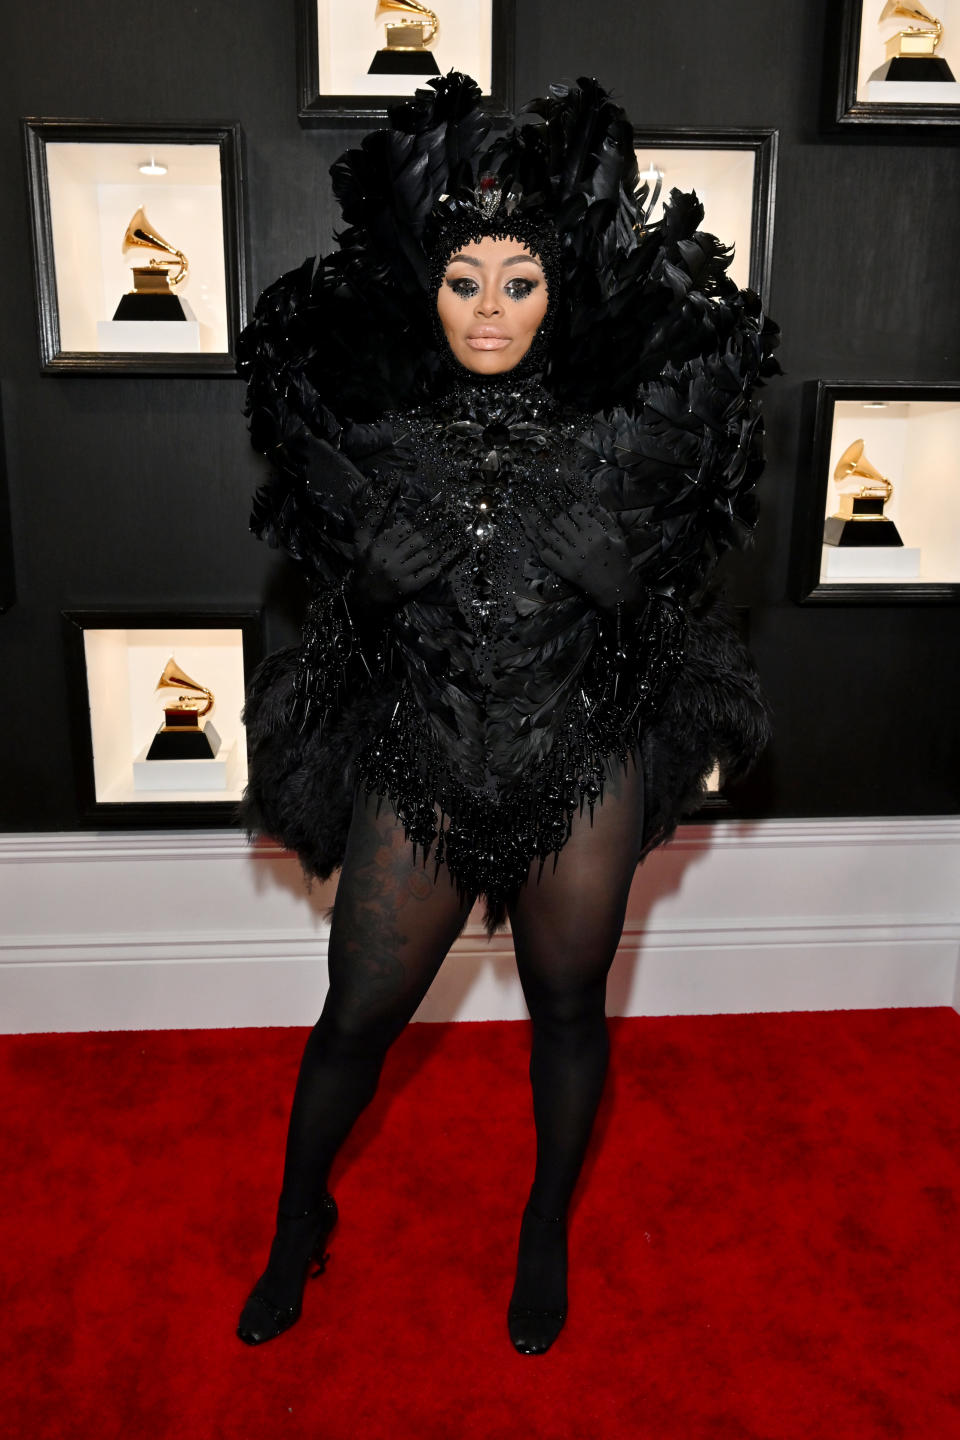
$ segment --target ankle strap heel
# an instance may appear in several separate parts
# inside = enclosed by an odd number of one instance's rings
[[[257,1345],[275,1338],[291,1327],[301,1317],[303,1289],[307,1278],[314,1278],[324,1272],[329,1256],[326,1251],[326,1244],[338,1218],[338,1210],[332,1195],[325,1191],[317,1207],[309,1211],[293,1212],[278,1208],[275,1244],[284,1231],[298,1225],[302,1226],[308,1239],[308,1247],[299,1266],[299,1292],[295,1301],[286,1305],[277,1303],[276,1295],[271,1293],[271,1280],[276,1284],[276,1278],[272,1276],[270,1264],[253,1289],[241,1314],[236,1334],[247,1345]],[[293,1286],[292,1278],[286,1276],[288,1293]],[[315,1270],[310,1268],[312,1261],[316,1266]],[[271,1263],[275,1255],[271,1250]]]

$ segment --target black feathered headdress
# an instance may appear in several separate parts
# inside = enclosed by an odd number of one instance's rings
[[[373,132],[331,166],[332,185],[345,221],[333,253],[284,276],[265,292],[240,345],[240,365],[250,382],[250,409],[257,424],[258,384],[301,391],[302,413],[316,434],[323,412],[333,422],[374,419],[386,409],[431,398],[450,383],[434,302],[444,263],[454,247],[482,234],[514,235],[542,256],[550,297],[550,343],[544,366],[544,381],[557,395],[591,411],[635,404],[640,387],[661,375],[665,367],[724,351],[743,329],[764,330],[764,353],[775,344],[775,329],[762,318],[758,297],[738,289],[726,273],[732,255],[715,238],[698,230],[704,212],[696,197],[673,190],[660,222],[645,224],[646,187],[640,184],[631,128],[624,111],[593,78],[555,86],[522,109],[512,130],[491,140],[479,88],[471,78],[451,71],[390,110],[390,126]],[[767,358],[761,374],[778,368]]]

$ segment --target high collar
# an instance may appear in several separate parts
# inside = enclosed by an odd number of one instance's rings
[[[552,408],[555,403],[543,383],[543,373],[539,370],[527,370],[522,364],[509,371],[491,375],[482,375],[459,366],[445,398],[456,407],[471,410],[500,410],[504,407],[526,409],[532,406],[539,408]]]

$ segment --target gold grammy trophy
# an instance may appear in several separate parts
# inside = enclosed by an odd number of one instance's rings
[[[209,759],[215,757],[221,745],[220,738],[212,723],[204,719],[213,708],[215,698],[212,691],[190,678],[170,657],[156,686],[156,690],[174,690],[178,692],[176,699],[164,699],[164,722],[155,736],[146,757],[147,760]]]
[[[133,249],[156,250],[173,257],[173,261],[151,257],[147,264],[132,267],[134,290],[123,296],[113,317],[114,321],[133,320],[186,320],[187,316],[182,302],[173,290],[187,277],[189,266],[185,254],[153,230],[141,206],[132,217],[125,232],[122,248],[124,254]]]
[[[945,59],[934,55],[943,35],[943,23],[916,0],[887,0],[879,19],[880,25],[890,19],[920,22],[902,28],[886,41],[886,63],[870,75],[870,80],[920,82],[940,81],[951,82],[954,77]]]
[[[894,488],[890,480],[882,475],[864,455],[864,440],[858,439],[848,446],[839,459],[833,476],[840,498],[839,511],[825,520],[824,543],[835,546],[852,547],[896,547],[904,545],[894,522],[884,515],[884,505],[891,498]]]
[[[435,39],[439,29],[439,22],[435,13],[416,0],[378,0],[374,18],[378,20],[386,16],[402,16],[398,23],[385,22],[386,47],[377,51],[368,69],[368,74],[436,75],[440,73],[436,60],[429,46]]]

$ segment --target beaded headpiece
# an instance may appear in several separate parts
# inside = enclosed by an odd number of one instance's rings
[[[526,198],[516,181],[507,192],[497,174],[484,173],[471,190],[439,197],[431,216],[428,249],[431,265],[427,291],[435,293],[450,255],[463,246],[487,236],[516,239],[528,247],[541,261],[551,292],[557,292],[560,281],[560,244],[555,226],[543,207],[541,195],[525,203]]]

